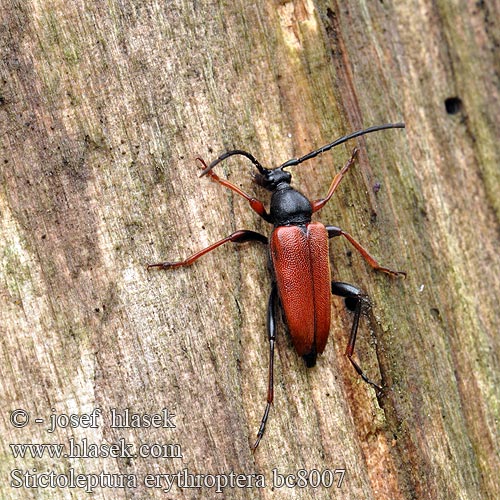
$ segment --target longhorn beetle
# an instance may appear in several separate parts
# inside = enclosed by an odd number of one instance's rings
[[[324,351],[330,328],[330,293],[344,298],[348,308],[355,312],[349,340],[345,354],[363,380],[378,390],[383,388],[371,381],[352,357],[363,303],[366,299],[357,287],[343,282],[330,281],[330,269],[328,239],[341,236],[347,239],[373,269],[395,276],[406,276],[406,273],[382,267],[352,236],[338,227],[310,221],[312,214],[320,210],[330,199],[346,173],[354,163],[358,152],[356,147],[345,165],[334,177],[326,197],[312,202],[290,185],[292,177],[286,169],[298,165],[351,139],[380,130],[405,127],[402,123],[375,126],[346,135],[299,158],[289,160],[274,169],[266,169],[250,153],[240,150],[232,150],[223,154],[207,166],[202,159],[198,158],[204,168],[200,177],[207,175],[214,181],[231,190],[246,199],[255,212],[274,227],[269,238],[256,232],[248,230],[239,230],[182,261],[151,264],[147,268],[170,269],[190,265],[207,253],[228,242],[239,243],[254,241],[269,245],[270,267],[272,271],[272,283],[267,312],[267,331],[269,343],[269,364],[267,402],[255,442],[252,448],[254,452],[264,434],[273,397],[274,350],[277,326],[277,310],[280,305],[295,349],[304,359],[307,367],[314,367],[318,355]],[[250,160],[259,172],[253,175],[253,181],[272,193],[269,214],[262,202],[250,196],[228,181],[218,177],[212,170],[216,165],[234,155],[241,155]]]

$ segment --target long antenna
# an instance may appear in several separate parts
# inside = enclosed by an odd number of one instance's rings
[[[219,163],[223,161],[229,157],[235,155],[240,155],[244,156],[250,160],[259,171],[261,174],[265,174],[265,170],[255,157],[251,154],[245,151],[241,150],[233,150],[225,153],[220,156],[212,162],[201,172],[200,177],[204,176],[209,172]]]
[[[322,147],[299,158],[288,160],[277,168],[281,169],[297,165],[331,149],[336,146],[348,141],[349,140],[369,133],[392,128],[405,128],[405,123],[394,123],[392,124],[387,124],[369,127],[369,128],[357,131],[342,137]]]

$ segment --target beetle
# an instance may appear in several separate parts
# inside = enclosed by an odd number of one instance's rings
[[[347,307],[355,313],[345,354],[361,378],[377,390],[382,390],[382,387],[369,379],[353,357],[355,344],[362,307],[368,301],[361,290],[345,282],[331,281],[328,239],[341,236],[347,239],[373,269],[395,277],[405,277],[406,273],[383,267],[348,233],[337,227],[312,221],[312,214],[320,210],[330,199],[345,175],[354,163],[358,153],[357,147],[341,170],[334,176],[326,197],[312,201],[291,186],[292,174],[285,169],[298,165],[347,141],[366,134],[382,130],[405,127],[404,123],[389,123],[360,130],[344,136],[299,158],[289,160],[274,169],[265,169],[252,154],[242,150],[232,150],[223,154],[208,165],[201,158],[197,158],[204,167],[200,177],[207,175],[213,181],[231,190],[246,199],[254,211],[267,222],[273,224],[273,229],[269,238],[252,230],[239,230],[203,249],[181,261],[148,264],[148,269],[172,269],[190,265],[207,253],[228,242],[237,243],[255,241],[269,246],[269,259],[272,276],[272,282],[267,311],[267,333],[269,344],[269,364],[267,398],[265,409],[252,451],[257,448],[264,434],[273,397],[274,352],[277,328],[277,309],[281,309],[296,352],[303,358],[307,367],[315,367],[317,356],[324,351],[329,334],[331,314],[330,294],[343,297]],[[212,168],[234,155],[243,156],[250,160],[258,172],[253,175],[253,181],[272,193],[269,213],[262,202],[252,197],[230,182],[216,175]]]

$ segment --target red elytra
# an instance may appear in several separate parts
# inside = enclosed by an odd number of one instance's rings
[[[270,243],[270,251],[280,300],[295,350],[300,357],[310,355],[314,352],[320,354],[324,351],[330,330],[330,314],[331,286],[328,235],[324,225],[318,222],[313,222],[306,225],[304,230],[297,226],[280,226],[273,231]]]

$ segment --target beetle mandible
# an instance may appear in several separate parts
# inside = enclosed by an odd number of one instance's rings
[[[212,180],[233,191],[247,200],[254,211],[266,221],[274,226],[269,238],[256,232],[248,230],[239,230],[181,261],[150,264],[148,268],[171,269],[190,265],[203,255],[228,242],[239,243],[254,241],[269,245],[269,257],[272,274],[272,283],[267,312],[267,331],[269,343],[269,365],[267,402],[255,442],[251,448],[254,452],[263,437],[273,397],[274,350],[277,327],[277,311],[280,306],[295,349],[304,359],[307,366],[312,368],[316,363],[317,355],[324,351],[330,330],[330,293],[344,298],[348,308],[355,312],[349,340],[345,354],[363,380],[378,390],[383,388],[369,379],[353,358],[354,349],[363,302],[366,300],[360,289],[347,283],[330,280],[330,269],[328,239],[340,236],[346,238],[373,269],[395,276],[406,276],[406,273],[383,267],[349,234],[338,227],[311,221],[311,215],[318,211],[329,201],[342,179],[354,162],[359,151],[356,147],[344,166],[334,177],[326,197],[311,202],[303,194],[291,187],[291,174],[285,170],[317,156],[351,139],[380,130],[405,127],[404,123],[391,123],[367,128],[342,137],[299,158],[291,159],[274,169],[265,169],[252,154],[242,150],[232,150],[225,153],[208,165],[198,157],[204,168],[200,176],[208,175]],[[254,176],[254,181],[272,193],[269,214],[262,202],[250,196],[228,181],[218,177],[212,170],[216,165],[234,155],[244,156],[251,161],[258,171]]]

